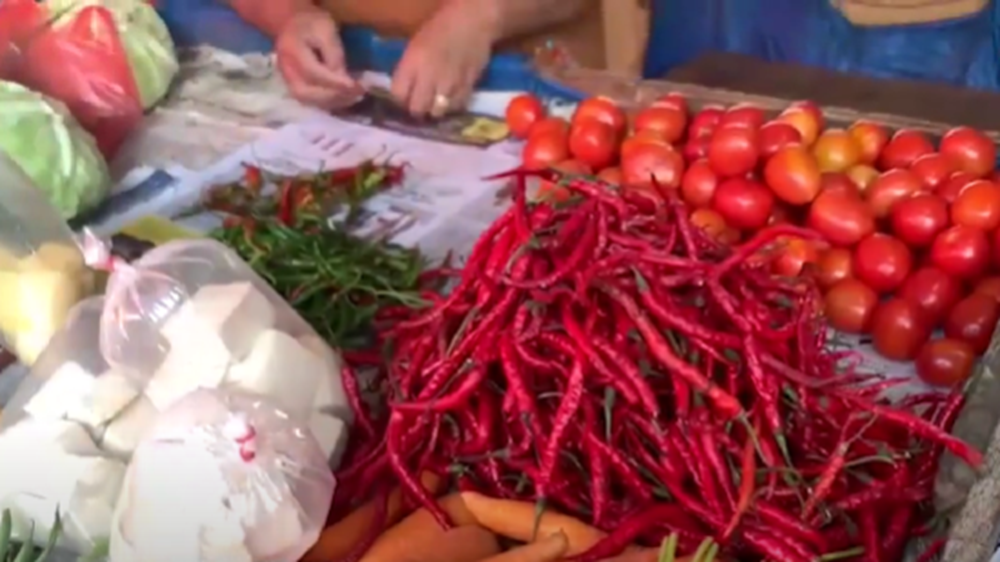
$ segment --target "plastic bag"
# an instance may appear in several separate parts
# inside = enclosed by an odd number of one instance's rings
[[[94,290],[93,272],[88,269],[68,227],[44,196],[6,155],[0,153],[0,261],[0,293],[4,301],[0,309],[0,335],[3,345],[27,365],[33,364],[51,338],[63,325],[72,307]]]
[[[142,381],[110,367],[100,354],[99,341],[100,320],[104,307],[104,297],[92,297],[80,303],[72,310],[64,327],[57,332],[8,403],[0,420],[0,431],[26,418],[73,421],[84,428],[104,455],[127,462],[144,434],[152,425],[159,413],[142,393]]]
[[[201,388],[225,388],[256,393],[267,397],[295,419],[303,421],[311,429],[330,462],[337,463],[346,439],[346,424],[354,420],[341,381],[341,359],[279,295],[229,248],[213,240],[187,240],[170,242],[153,249],[129,265],[115,264],[108,281],[100,332],[100,350],[112,368],[147,382],[144,391],[154,407],[162,412],[191,391]],[[88,263],[108,261],[107,245],[94,245],[94,238],[88,238]]]
[[[24,540],[32,522],[36,527],[34,538],[37,544],[45,542],[57,509],[64,527],[60,545],[78,554],[88,554],[109,541],[112,516],[125,475],[126,463],[142,432],[133,413],[142,396],[134,382],[110,370],[101,357],[97,343],[103,299],[95,296],[80,303],[70,313],[65,326],[56,334],[6,406],[0,422],[0,452],[5,458],[18,460],[5,463],[4,476],[0,480],[0,508],[11,508],[13,527],[19,539]],[[147,419],[145,428],[151,427],[153,419]],[[133,434],[122,434],[131,426]]]
[[[44,21],[27,32],[10,33],[17,42],[8,52],[17,56],[6,56],[7,62],[0,68],[5,74],[2,78],[15,81],[63,102],[86,129],[94,135],[102,154],[110,159],[127,136],[143,119],[143,106],[140,92],[113,12],[105,6],[87,3],[79,8],[54,10],[50,3],[31,0],[5,0],[0,6],[0,20],[10,17],[9,12],[16,11],[31,22]],[[26,4],[34,5],[40,13],[31,13]]]
[[[114,514],[110,550],[112,562],[197,562],[287,562],[298,560],[318,538],[330,508],[335,482],[322,451],[305,427],[261,397],[238,392],[202,389],[189,394],[163,414],[141,443],[128,470],[122,494]]]

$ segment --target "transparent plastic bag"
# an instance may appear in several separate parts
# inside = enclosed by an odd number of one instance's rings
[[[223,388],[255,393],[267,397],[290,416],[305,423],[311,429],[327,457],[336,463],[346,440],[346,425],[354,419],[341,382],[341,359],[289,305],[234,252],[214,240],[182,240],[160,245],[130,264],[113,264],[106,290],[100,330],[100,351],[112,368],[145,382],[145,394],[154,407],[162,412],[190,392],[200,388]],[[85,241],[89,263],[109,262],[108,247],[89,236]]]
[[[142,393],[142,381],[110,367],[101,354],[99,346],[100,321],[104,306],[104,297],[92,297],[78,304],[71,312],[65,325],[52,339],[8,403],[0,420],[0,431],[28,418],[53,421],[69,421],[82,425],[103,455],[128,462],[141,437],[152,425],[159,413]]]
[[[15,43],[5,49],[2,78],[14,81],[63,102],[84,128],[94,135],[102,153],[110,159],[127,136],[142,121],[143,109],[140,92],[112,10],[100,5],[87,5],[73,10],[57,9],[48,3],[31,0],[5,0],[0,6],[0,20],[9,18],[12,11],[29,22],[43,22],[18,33],[7,32]]]
[[[305,427],[260,396],[240,392],[202,389],[191,393],[164,412],[136,450],[112,523],[110,555],[111,562],[220,562],[291,562],[299,559],[317,539],[326,519],[336,484],[322,451]]]
[[[95,289],[93,272],[85,266],[84,260],[69,228],[44,196],[9,158],[0,153],[0,294],[4,298],[0,310],[0,341],[25,364],[32,365],[53,336],[63,325],[72,307]]]

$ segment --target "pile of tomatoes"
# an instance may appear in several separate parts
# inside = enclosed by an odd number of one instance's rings
[[[599,97],[580,102],[570,120],[549,116],[540,100],[526,94],[512,99],[505,116],[512,135],[524,139],[522,162],[528,169],[556,168],[567,172],[593,174],[624,189],[661,189],[676,189],[691,209],[692,221],[725,243],[736,243],[767,225],[786,222],[807,226],[821,235],[825,243],[802,239],[786,240],[775,263],[776,274],[788,276],[812,275],[823,289],[828,321],[837,331],[870,336],[873,348],[889,360],[916,362],[916,371],[928,384],[953,385],[967,378],[978,356],[985,352],[1000,314],[1000,175],[995,170],[996,146],[985,134],[965,126],[948,131],[938,142],[916,129],[891,131],[876,122],[858,121],[846,128],[827,128],[822,111],[813,102],[795,102],[775,116],[754,105],[706,106],[692,113],[684,96],[672,93],[637,111],[627,112],[612,100]],[[558,186],[546,186],[548,197],[559,197]]]

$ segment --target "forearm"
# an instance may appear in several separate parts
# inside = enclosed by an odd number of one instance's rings
[[[256,27],[269,36],[275,37],[292,15],[301,11],[317,9],[313,0],[224,0],[246,21]]]
[[[565,22],[579,16],[587,5],[596,0],[445,0],[451,3],[475,4],[477,12],[487,19],[495,42],[521,35],[532,33],[553,25]]]

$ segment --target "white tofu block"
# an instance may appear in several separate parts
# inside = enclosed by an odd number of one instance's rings
[[[339,466],[342,456],[348,440],[348,431],[347,424],[341,419],[322,412],[314,412],[309,421],[309,428],[329,462],[332,469],[336,470]]]
[[[291,336],[278,330],[265,330],[258,338],[253,349],[245,360],[231,368],[226,381],[228,386],[270,397],[278,406],[299,419],[305,420],[311,410],[320,378],[328,370],[324,361],[310,352]]]
[[[99,444],[102,450],[127,461],[135,450],[144,434],[152,427],[159,415],[159,411],[155,408],[150,400],[145,395],[139,395],[115,418],[108,424],[101,437]]]
[[[305,531],[300,521],[300,508],[290,497],[286,497],[279,503],[266,506],[266,512],[259,515],[253,527],[246,529],[246,541],[247,549],[254,560],[282,560],[298,558],[302,554],[298,551],[303,540]]]
[[[139,392],[135,385],[125,376],[113,371],[109,371],[94,379],[91,390],[76,407],[70,410],[67,415],[69,419],[81,423],[94,432],[125,410],[125,408],[139,396]]]
[[[98,451],[83,428],[71,422],[52,422],[27,419],[0,435],[0,454],[5,458],[18,458],[17,462],[5,463],[4,476],[0,483],[0,503],[12,510],[15,531],[25,534],[33,521],[36,527],[35,539],[44,540],[51,528],[57,508],[62,512],[64,521],[74,521],[67,525],[63,543],[84,548],[95,538],[107,536],[113,511],[126,469],[122,463],[98,456]]]
[[[193,346],[205,353],[216,353],[223,350],[235,360],[241,360],[249,353],[261,331],[274,327],[275,311],[268,299],[248,282],[221,285],[206,285],[199,289],[164,325],[161,332],[173,347]]]
[[[57,369],[48,380],[44,382],[38,392],[25,404],[24,409],[29,415],[37,419],[54,420],[64,419],[72,411],[79,411],[86,397],[92,393],[96,378],[76,362],[68,361]]]
[[[317,336],[309,334],[298,337],[299,343],[322,359],[327,366],[325,373],[318,381],[316,394],[313,404],[313,409],[341,418],[349,424],[353,423],[354,413],[347,399],[342,383],[342,358],[327,343]]]
[[[166,322],[161,331],[170,348],[163,361],[150,380],[146,392],[153,404],[162,411],[190,392],[199,388],[216,388],[222,383],[233,364],[247,357],[259,334],[273,326],[275,313],[268,299],[248,282],[204,286],[173,315]]]

